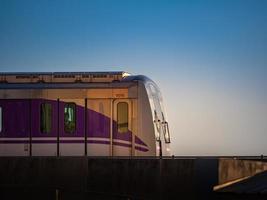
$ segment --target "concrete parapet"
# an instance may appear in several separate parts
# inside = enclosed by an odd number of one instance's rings
[[[267,170],[267,164],[266,162],[247,160],[232,159],[226,158],[227,159],[221,158],[219,160],[219,184],[223,184],[232,181],[242,178],[252,176],[256,174]]]

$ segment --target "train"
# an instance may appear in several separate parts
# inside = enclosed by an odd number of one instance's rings
[[[144,75],[133,75],[119,70],[118,72],[26,72],[0,73],[0,156],[167,156],[171,156],[169,127],[160,90],[156,83]]]

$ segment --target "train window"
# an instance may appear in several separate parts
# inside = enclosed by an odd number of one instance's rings
[[[51,104],[47,103],[43,103],[41,104],[40,121],[40,127],[41,133],[45,133],[46,134],[51,132],[52,124],[52,108]]]
[[[0,132],[2,132],[2,107],[0,107]]]
[[[128,131],[128,104],[125,102],[121,102],[117,104],[117,120],[118,128],[118,132],[123,133],[129,132]]]
[[[65,103],[64,112],[64,131],[67,133],[74,133],[76,129],[76,104],[74,103],[67,103],[66,105]]]

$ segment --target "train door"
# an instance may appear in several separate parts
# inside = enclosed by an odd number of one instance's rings
[[[1,118],[0,127],[0,156],[26,156],[30,155],[30,111],[29,113],[30,107],[30,101],[25,99],[0,99],[0,120]]]
[[[85,100],[83,99],[60,99],[59,102],[59,155],[64,156],[78,156],[85,155]]]
[[[87,155],[92,156],[107,156],[111,155],[110,134],[111,126],[111,100],[109,99],[88,99],[87,102],[88,109],[87,116]]]
[[[112,142],[112,150],[113,156],[131,156],[134,148],[132,141],[133,141],[132,126],[132,104],[131,100],[123,99],[115,99],[113,103],[113,128],[112,135],[113,133]]]
[[[32,128],[31,140],[32,156],[57,156],[57,151],[58,119],[58,104],[57,100],[35,99],[31,100],[31,130]]]

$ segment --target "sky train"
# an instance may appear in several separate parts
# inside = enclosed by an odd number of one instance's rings
[[[0,156],[123,156],[171,156],[169,129],[160,91],[156,84],[146,76],[140,75],[131,75],[125,72],[68,72],[38,73],[0,73]]]

